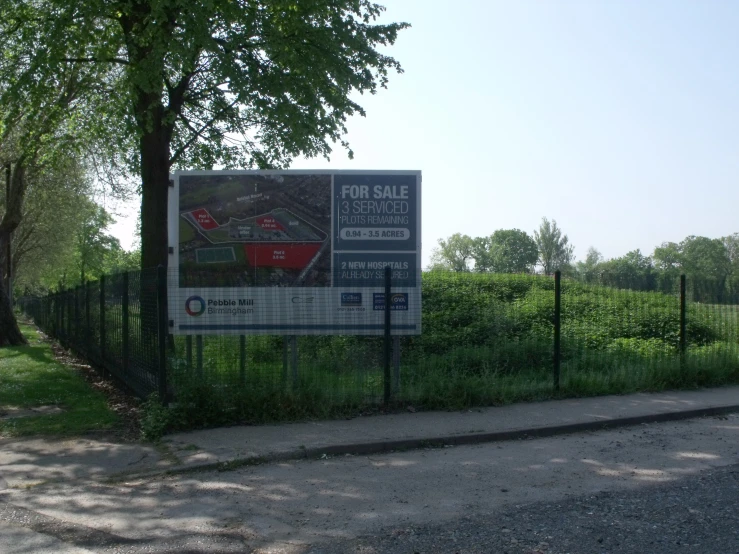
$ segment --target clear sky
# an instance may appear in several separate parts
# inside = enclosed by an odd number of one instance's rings
[[[691,234],[718,237],[739,231],[739,2],[732,0],[618,0],[456,0],[377,0],[388,8],[384,19],[412,23],[388,52],[401,62],[406,73],[392,76],[388,89],[360,100],[368,115],[350,120],[348,139],[356,153],[353,161],[338,149],[330,159],[297,160],[292,168],[377,169],[419,169],[423,171],[423,243],[425,263],[438,239],[459,232],[478,237],[502,228],[519,228],[532,234],[544,216],[555,219],[569,236],[579,260],[592,245],[610,259],[639,247],[645,254],[664,241],[678,241]],[[133,226],[129,219],[113,228],[125,246],[130,242]]]

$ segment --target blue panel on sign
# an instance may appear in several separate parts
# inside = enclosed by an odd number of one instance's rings
[[[408,174],[335,174],[334,179],[334,251],[362,251],[417,252],[419,247],[418,223],[419,199],[418,175]]]

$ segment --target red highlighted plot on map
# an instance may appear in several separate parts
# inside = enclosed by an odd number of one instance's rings
[[[207,246],[196,242],[195,247],[187,252],[194,252],[194,261],[199,264],[234,263],[245,258],[251,268],[275,268],[303,270],[313,265],[318,254],[330,244],[326,233],[311,223],[284,208],[276,208],[269,212],[242,218],[230,216],[226,222],[219,224],[206,208],[199,208],[181,213],[181,217],[197,230],[199,239],[207,241]],[[232,247],[243,248],[244,256],[237,250]]]
[[[305,243],[301,244],[289,243],[271,243],[269,244],[259,243],[244,244],[244,250],[250,264],[255,267],[276,267],[292,269],[303,269],[308,265],[321,248],[321,243]]]
[[[285,227],[272,216],[263,216],[256,219],[257,224],[264,230],[273,231],[284,231]]]
[[[215,229],[219,227],[219,225],[213,218],[207,210],[203,208],[189,212],[189,214],[197,225],[202,229],[207,231]]]

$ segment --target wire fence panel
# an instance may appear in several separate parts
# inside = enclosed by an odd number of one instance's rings
[[[734,380],[739,374],[736,367],[736,361],[739,356],[739,292],[727,290],[723,282],[712,281],[692,282],[688,280],[686,288],[686,332],[687,342],[685,354],[685,362],[686,378],[700,385],[711,385],[722,380]]]
[[[156,274],[153,270],[143,272],[132,272],[128,274],[126,282],[127,290],[125,308],[122,312],[126,322],[126,342],[127,352],[125,356],[128,382],[137,390],[142,391],[142,396],[157,391],[158,349],[156,311]]]
[[[671,294],[656,292],[643,292],[596,285],[567,284],[562,295],[562,370],[563,388],[576,394],[590,394],[621,393],[658,388],[672,376],[680,374],[679,336],[680,332],[680,311],[677,291]]]
[[[553,283],[551,278],[535,276],[472,274],[431,271],[423,274],[423,335],[400,339],[399,398],[414,405],[429,408],[459,407],[496,404],[526,395],[530,398],[551,390],[552,347]]]
[[[388,405],[435,409],[453,409],[564,395],[587,395],[722,384],[739,381],[739,297],[722,283],[676,278],[660,283],[659,290],[645,291],[591,284],[550,276],[425,271],[422,278],[422,309],[391,284],[391,295],[368,290],[338,291],[330,308],[313,303],[314,294],[307,288],[297,294],[291,286],[257,290],[246,286],[183,296],[182,307],[190,335],[173,334],[177,319],[167,313],[166,288],[194,282],[192,277],[149,270],[108,276],[78,288],[35,298],[20,298],[19,305],[48,334],[127,385],[142,398],[157,392],[176,402],[186,416],[181,425],[215,424],[241,421],[260,422],[347,414]],[[363,309],[375,335],[321,334],[317,320],[334,334],[347,322],[356,324]],[[232,322],[222,327],[230,334],[196,334],[208,310]],[[397,322],[421,321],[422,334],[399,335]],[[259,309],[274,328],[266,330],[254,324],[253,311]],[[290,330],[312,325],[318,330],[312,334],[291,334]]]
[[[109,275],[106,280],[104,294],[104,322],[105,328],[103,365],[108,371],[123,382],[128,383],[128,374],[124,365],[123,354],[123,316],[122,312],[123,292],[123,274]]]

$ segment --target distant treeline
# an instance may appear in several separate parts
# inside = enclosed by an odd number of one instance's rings
[[[622,289],[674,293],[679,290],[680,274],[687,275],[687,293],[693,301],[711,303],[739,303],[739,233],[720,238],[689,236],[679,243],[667,242],[655,248],[651,255],[645,255],[638,249],[616,258],[606,259],[593,247],[589,248],[584,260],[575,261],[573,247],[554,221],[544,218],[540,228],[532,236],[518,229],[498,230],[488,237],[472,237],[458,233],[446,239],[441,239],[432,256],[432,269],[443,269],[461,272],[494,273],[538,273],[550,274],[559,269],[565,277],[589,284],[597,284]]]

